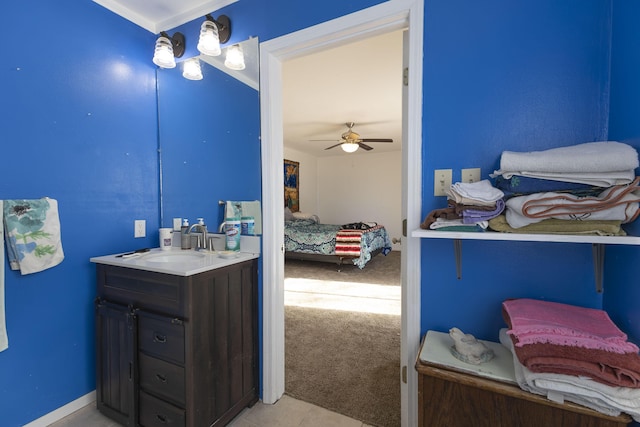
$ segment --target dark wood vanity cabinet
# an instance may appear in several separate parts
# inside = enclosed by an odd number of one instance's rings
[[[246,407],[254,405],[258,397],[257,260],[252,260],[186,277],[100,264],[96,264],[98,296],[96,300],[97,408],[105,415],[124,425],[149,427],[164,426],[196,427],[225,425]]]

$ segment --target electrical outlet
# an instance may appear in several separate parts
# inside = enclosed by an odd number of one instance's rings
[[[173,218],[173,230],[176,231],[180,231],[181,229],[182,218]]]
[[[135,220],[134,223],[134,237],[137,238],[141,238],[146,236],[146,221],[144,220]]]
[[[461,182],[466,183],[479,182],[481,178],[481,169],[479,168],[470,168],[468,169],[462,169],[461,172]]]
[[[447,196],[446,191],[451,187],[452,179],[452,169],[443,169],[439,170],[434,170],[434,196]]]

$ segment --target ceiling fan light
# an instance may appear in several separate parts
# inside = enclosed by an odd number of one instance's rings
[[[341,145],[342,150],[348,153],[352,153],[358,150],[359,146],[358,143],[352,142],[346,142],[342,144]]]

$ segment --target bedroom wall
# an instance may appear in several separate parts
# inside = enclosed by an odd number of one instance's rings
[[[402,232],[401,203],[401,152],[355,154],[326,157],[315,157],[284,146],[284,158],[300,162],[300,185],[301,211],[318,214],[322,223],[342,224],[363,221],[372,221],[385,225],[391,238],[400,237]],[[401,244],[393,244],[393,250],[401,250]]]
[[[382,224],[386,227],[391,238],[400,237],[402,232],[401,203],[401,151],[378,153],[373,152],[318,158],[318,213],[323,223],[342,224],[363,221],[370,221]],[[392,249],[400,251],[400,244],[395,244]]]

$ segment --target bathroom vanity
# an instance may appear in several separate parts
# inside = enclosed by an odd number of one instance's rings
[[[125,259],[114,256],[92,258],[97,270],[96,327],[96,381],[97,407],[105,415],[126,426],[167,426],[196,427],[225,425],[246,407],[254,405],[258,398],[257,254],[243,253],[231,259],[189,251],[174,250],[153,252],[133,259]]]

